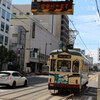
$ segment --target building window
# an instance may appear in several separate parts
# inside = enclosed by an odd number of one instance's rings
[[[0,5],[2,1],[3,0],[0,0]]]
[[[13,13],[13,15],[16,15],[16,13]]]
[[[18,37],[18,34],[12,34],[12,37]]]
[[[27,11],[26,15],[30,15],[29,11],[28,13]]]
[[[1,31],[4,31],[4,26],[5,26],[4,22],[1,22]]]
[[[2,18],[5,18],[5,11],[6,10],[2,9]]]
[[[35,22],[33,22],[32,33],[32,38],[35,38]]]
[[[9,21],[10,19],[10,13],[7,12],[7,16],[6,20]]]
[[[0,44],[3,44],[3,35],[0,35]]]
[[[9,33],[9,25],[6,24],[6,33]]]
[[[11,7],[11,2],[8,2],[7,4],[7,8],[10,9]]]
[[[6,6],[6,0],[3,0],[3,6]]]
[[[19,15],[22,16],[23,14],[23,12],[20,12]]]
[[[12,46],[17,46],[17,43],[12,43]]]
[[[5,45],[8,45],[8,37],[5,36]]]

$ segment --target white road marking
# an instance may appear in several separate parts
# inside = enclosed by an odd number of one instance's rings
[[[96,81],[98,81],[98,77],[97,76]]]
[[[92,97],[88,97],[88,99],[86,100],[92,100]]]
[[[0,92],[4,92],[8,90],[0,90]]]

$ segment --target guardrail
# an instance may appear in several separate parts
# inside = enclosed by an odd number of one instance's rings
[[[74,96],[74,94],[69,94],[71,95],[66,96],[65,100],[69,100],[72,96],[72,100],[73,100]]]

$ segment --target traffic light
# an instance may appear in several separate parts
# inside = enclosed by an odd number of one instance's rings
[[[38,48],[32,48],[33,52],[38,52]]]

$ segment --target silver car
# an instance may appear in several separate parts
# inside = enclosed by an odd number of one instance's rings
[[[27,78],[22,76],[19,72],[15,71],[0,71],[0,85],[12,86],[14,88],[17,86],[23,86],[21,85],[26,86],[27,86]]]

